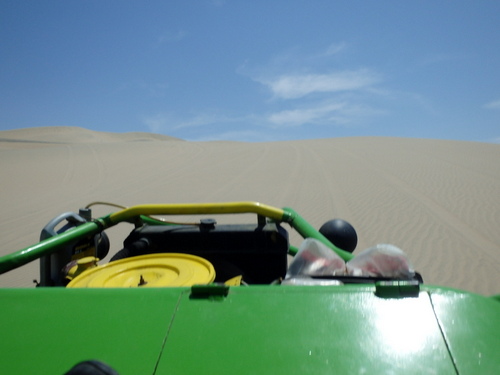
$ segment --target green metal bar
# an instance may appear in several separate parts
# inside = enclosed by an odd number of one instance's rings
[[[94,235],[104,228],[96,222],[89,222],[80,225],[72,229],[42,241],[32,246],[27,247],[23,249],[8,255],[0,257],[0,274],[4,273],[26,264],[41,257],[52,253],[64,247],[72,242],[85,237]]]
[[[175,223],[165,222],[161,221],[161,220],[150,217],[149,216],[141,215],[140,217],[141,221],[145,224],[152,225],[176,225]]]
[[[220,214],[243,213],[254,213],[275,220],[289,223],[303,238],[311,237],[317,239],[333,250],[346,261],[352,259],[353,255],[335,246],[291,208],[281,209],[255,202],[230,202],[224,203],[178,204],[139,205],[122,210],[100,218],[94,221],[80,225],[75,228],[8,255],[0,257],[0,274],[4,273],[26,264],[43,256],[55,252],[71,243],[87,236],[92,236],[105,229],[124,221],[129,221],[141,215],[160,214]],[[295,255],[298,251],[297,247],[290,246],[290,254]]]
[[[291,245],[289,245],[288,254],[294,256],[298,253],[299,249],[295,246]]]
[[[313,238],[318,240],[333,250],[339,256],[346,261],[353,259],[354,255],[335,246],[324,236],[303,218],[296,212],[290,208],[286,207],[282,209],[290,216],[291,220],[289,223],[302,237],[307,238]]]

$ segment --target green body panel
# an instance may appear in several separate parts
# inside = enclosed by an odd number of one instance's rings
[[[473,375],[478,373],[491,374],[500,374],[500,303],[495,298],[487,298],[469,293],[443,290],[439,293],[432,293],[432,300],[436,315],[443,328],[444,333],[449,349],[456,361],[456,365],[460,374],[469,374]]]
[[[375,287],[366,285],[324,286],[276,286],[231,287],[227,296],[206,294],[192,299],[190,288],[132,289],[75,289],[49,288],[0,290],[2,333],[0,356],[3,372],[11,374],[60,374],[81,360],[96,358],[111,364],[121,374],[186,374],[203,373],[224,374],[357,373],[454,374],[500,374],[500,304],[491,298],[427,286],[422,288],[418,297],[382,298],[375,295]]]
[[[313,287],[271,287],[233,289],[226,300],[220,301],[182,299],[159,366],[161,374],[190,373],[206,373],[208,368],[213,374],[290,374],[299,373],[322,374],[343,373],[347,374],[384,373],[389,370],[396,374],[426,374],[429,364],[433,364],[432,372],[443,374],[455,374],[454,369],[434,316],[427,294],[423,293],[421,298],[398,299],[381,299],[374,296],[373,288]],[[425,330],[414,327],[416,316],[427,323]]]
[[[155,290],[151,289],[84,289],[39,288],[35,289],[0,289],[0,325],[1,329],[0,352],[1,373],[6,374],[62,374],[79,361],[88,359],[97,358],[111,364],[121,374],[152,374],[161,351],[166,334],[179,297],[179,291],[174,289]]]

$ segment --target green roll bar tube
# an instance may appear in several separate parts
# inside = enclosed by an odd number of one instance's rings
[[[139,205],[130,207],[80,225],[74,228],[44,240],[36,244],[0,258],[0,274],[5,273],[35,260],[43,256],[57,251],[72,242],[92,236],[121,222],[135,222],[139,217],[149,222],[146,215],[187,215],[255,213],[261,217],[265,217],[278,222],[285,222],[293,228],[304,238],[314,238],[322,242],[346,261],[352,259],[352,254],[340,249],[334,245],[291,208],[285,208],[281,209],[256,202],[226,202],[222,203],[156,204]],[[290,254],[294,255],[298,252],[296,247],[290,246]]]

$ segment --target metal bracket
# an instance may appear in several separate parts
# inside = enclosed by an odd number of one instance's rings
[[[420,288],[420,283],[416,280],[398,280],[394,281],[382,281],[376,282],[375,287],[375,295],[381,298],[396,298],[417,297],[419,296]]]
[[[208,299],[223,300],[228,295],[230,287],[224,284],[212,283],[214,284],[200,285],[192,285],[191,290],[190,299]]]

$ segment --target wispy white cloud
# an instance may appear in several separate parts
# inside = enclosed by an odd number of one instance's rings
[[[261,83],[270,82],[285,73],[288,75],[303,75],[308,72],[320,72],[331,71],[332,67],[338,63],[338,59],[349,46],[348,42],[342,41],[338,41],[325,46],[322,50],[312,52],[306,47],[298,45],[293,45],[270,56],[268,61],[263,65],[256,64],[248,59],[238,66],[236,70],[237,73],[245,76],[252,77],[253,80]]]
[[[379,97],[390,95],[378,84],[382,82],[381,75],[370,69],[332,70],[332,56],[339,54],[346,48],[346,42],[331,44],[315,55],[299,54],[297,47],[275,56],[265,67],[252,68],[248,61],[237,69],[237,73],[244,75],[261,84],[270,90],[275,97],[283,101],[267,101],[267,107],[256,114],[252,113],[229,115],[218,110],[208,110],[185,115],[169,112],[159,113],[143,118],[143,122],[151,131],[196,141],[225,140],[266,141],[266,137],[283,137],[283,128],[297,128],[307,125],[326,126],[330,125],[348,127],[356,126],[384,113],[376,104]]]
[[[487,103],[483,105],[483,107],[489,109],[500,110],[500,99],[498,99]]]
[[[271,141],[275,139],[271,136],[267,136],[266,132],[259,131],[246,129],[241,130],[229,131],[218,133],[211,134],[207,136],[203,136],[187,139],[190,141],[231,141],[254,142],[258,142]]]
[[[320,125],[327,124],[342,125],[344,126],[355,122],[362,118],[370,116],[376,116],[384,114],[385,112],[368,106],[344,101],[334,101],[322,103],[315,105],[276,112],[268,116],[267,120],[272,124],[279,127],[292,127],[301,126],[307,124],[316,124]]]
[[[269,87],[276,97],[284,99],[297,99],[313,93],[330,93],[346,91],[359,90],[370,86],[380,81],[379,75],[366,69],[359,69],[361,70],[336,72],[325,74],[283,75],[273,79],[263,80],[257,80]]]
[[[167,112],[162,112],[143,117],[141,121],[151,132],[164,133],[174,132],[179,130],[204,126],[209,125],[221,125],[231,123],[250,123],[254,117],[253,115],[239,116],[241,117],[224,115],[214,112],[201,112],[192,116],[180,116]]]
[[[337,113],[345,107],[346,103],[339,102],[341,103],[332,103],[306,108],[299,108],[272,113],[268,118],[268,121],[279,126],[299,126],[308,123],[313,123],[326,118],[324,117],[331,117],[333,113]]]
[[[155,133],[160,133],[166,130],[172,122],[172,118],[170,115],[163,113],[147,116],[142,119],[142,123],[148,128],[150,132]]]
[[[188,128],[201,126],[213,124],[217,123],[221,123],[230,121],[230,118],[228,116],[211,113],[201,113],[184,120],[178,122],[174,129]]]
[[[267,134],[269,133],[261,130],[268,128],[268,124],[265,118],[256,116],[252,114],[241,116],[227,116],[214,113],[203,113],[192,116],[183,117],[169,113],[163,112],[143,117],[141,121],[151,132],[177,137],[190,141],[234,141],[257,142],[271,141],[275,139]]]
[[[187,128],[206,125],[228,121],[227,117],[209,113],[202,113],[186,118],[181,118],[171,113],[160,112],[162,113],[159,113],[143,117],[142,122],[149,128],[151,132],[167,132]]]

